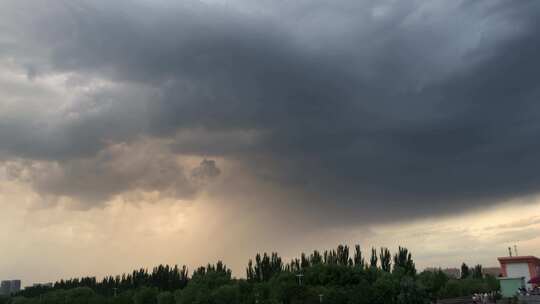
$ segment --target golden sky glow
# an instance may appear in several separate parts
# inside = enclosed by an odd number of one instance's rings
[[[185,264],[192,268],[220,258],[233,267],[235,276],[243,276],[247,260],[258,251],[277,250],[288,259],[302,251],[329,248],[339,243],[354,244],[359,241],[367,255],[369,246],[387,246],[393,249],[400,245],[411,249],[420,268],[432,266],[459,266],[462,261],[472,264],[481,263],[486,266],[497,266],[496,257],[506,255],[506,248],[517,243],[520,253],[538,255],[540,220],[540,205],[532,200],[516,202],[485,211],[469,212],[465,214],[390,225],[375,225],[328,229],[324,231],[313,229],[307,224],[290,225],[291,230],[287,239],[283,238],[283,230],[272,230],[273,225],[264,220],[270,213],[257,211],[256,205],[251,209],[246,205],[224,212],[220,206],[225,203],[205,194],[195,201],[157,200],[151,198],[152,193],[145,193],[138,202],[125,202],[119,198],[111,200],[104,207],[85,210],[75,209],[61,203],[44,208],[41,198],[24,185],[5,181],[0,184],[0,202],[2,209],[0,216],[0,242],[13,245],[3,247],[0,263],[0,277],[22,278],[26,284],[74,276],[115,274],[139,267],[150,267],[160,263]],[[288,219],[273,218],[273,224],[284,225]]]

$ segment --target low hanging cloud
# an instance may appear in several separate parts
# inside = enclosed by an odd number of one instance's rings
[[[0,94],[0,152],[6,162],[16,158],[47,165],[34,169],[32,183],[36,191],[100,202],[118,193],[138,189],[161,192],[180,197],[190,197],[197,192],[200,177],[211,180],[222,171],[210,160],[204,160],[198,170],[190,171],[175,161],[184,155],[222,159],[238,164],[240,174],[289,194],[291,207],[346,215],[344,221],[353,222],[360,216],[368,220],[439,214],[487,206],[509,198],[538,194],[540,188],[539,101],[540,2],[527,0],[510,4],[505,1],[296,1],[292,3],[232,1],[226,5],[216,1],[55,1],[44,7],[29,1],[4,1],[0,6],[0,59],[7,64],[3,74],[26,76],[0,78],[0,86],[12,89]],[[128,148],[142,136],[160,141],[161,154],[146,150],[132,155]],[[49,106],[33,108],[40,100]],[[224,194],[243,190],[230,187]],[[271,203],[273,196],[260,198]],[[14,104],[29,100],[28,106]]]
[[[218,177],[221,173],[214,160],[205,159],[198,165],[190,167],[178,157],[165,150],[154,142],[147,142],[143,141],[132,145],[123,143],[113,144],[98,152],[94,157],[77,159],[65,161],[13,161],[4,163],[5,172],[9,179],[28,183],[40,194],[54,198],[68,197],[76,199],[88,206],[99,205],[118,195],[124,195],[128,200],[132,191],[157,192],[161,198],[192,199],[201,188]]]

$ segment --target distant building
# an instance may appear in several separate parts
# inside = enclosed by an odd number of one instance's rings
[[[5,280],[0,282],[0,294],[4,295],[8,295],[20,291],[21,287],[21,281],[19,280]]]
[[[0,284],[0,295],[6,295],[10,294],[11,282],[12,281],[1,281]]]
[[[53,283],[51,282],[47,282],[49,283],[35,283],[31,286],[34,287],[42,287],[51,288],[53,287]]]
[[[484,267],[486,268],[482,268],[482,271],[483,275],[490,275],[496,277],[502,276],[501,275],[501,268],[499,267]]]
[[[440,268],[430,267],[425,269],[425,271],[428,271],[435,272],[440,270],[450,278],[457,279],[461,278],[461,269],[459,268],[446,268],[442,269]],[[495,277],[499,277],[501,274],[501,268],[499,267],[484,267],[486,268],[482,268],[482,271],[483,275],[490,275]]]
[[[459,268],[443,268],[445,269],[430,267],[428,268],[426,268],[425,271],[436,272],[440,270],[441,271],[450,278],[456,278],[454,279],[460,278],[461,272]]]
[[[13,293],[19,292],[21,289],[21,280],[11,280],[11,285],[10,292]]]
[[[442,270],[448,277],[457,279],[461,277],[461,270],[458,268],[446,268]]]

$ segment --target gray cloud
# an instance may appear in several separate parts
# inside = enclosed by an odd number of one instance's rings
[[[261,181],[291,192],[294,202],[318,210],[331,208],[345,220],[404,217],[449,212],[487,205],[510,197],[531,195],[539,191],[540,147],[537,143],[540,60],[536,59],[540,46],[539,26],[540,4],[536,1],[507,2],[503,1],[296,1],[292,4],[266,0],[257,5],[239,1],[227,5],[192,2],[160,2],[54,1],[50,7],[35,9],[26,18],[20,13],[35,6],[34,2],[8,1],[3,5],[3,57],[13,57],[35,80],[56,73],[76,74],[67,85],[87,87],[96,78],[111,84],[75,98],[75,104],[92,107],[75,107],[76,119],[44,115],[41,120],[51,122],[48,128],[36,128],[32,116],[23,120],[16,114],[0,128],[0,139],[5,156],[53,160],[65,168],[100,155],[109,142],[134,141],[139,135],[169,139],[168,148],[180,154],[221,157],[239,162]],[[128,183],[120,189],[140,186],[159,190],[171,186],[158,178],[153,182]],[[107,196],[114,192],[96,184],[86,195]],[[54,179],[37,185],[40,191],[55,191]],[[87,180],[90,184],[101,175],[115,176],[108,168]],[[86,191],[83,186],[72,188],[75,196]],[[14,38],[22,30],[29,39]],[[147,174],[143,171],[125,174]]]
[[[204,159],[200,164],[199,166],[191,170],[191,177],[196,180],[203,182],[206,180],[215,178],[221,174],[221,170],[216,166],[216,162],[213,160]]]
[[[7,173],[7,177],[12,180],[26,182],[32,185],[38,193],[55,198],[67,197],[76,199],[88,206],[98,205],[110,199],[116,195],[122,195],[127,199],[133,196],[134,191],[158,192],[160,198],[192,199],[198,191],[208,183],[216,179],[221,173],[214,160],[205,160],[190,169],[175,156],[155,143],[142,141],[132,145],[122,143],[118,144],[112,144],[100,151],[94,157],[52,162],[28,161],[17,161],[5,162],[2,166]]]

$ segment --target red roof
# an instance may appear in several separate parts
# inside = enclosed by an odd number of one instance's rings
[[[511,257],[509,256],[507,257],[500,257],[498,258],[499,262],[503,263],[508,263],[525,262],[529,262],[534,261],[532,262],[540,263],[540,259],[534,256],[515,256]]]

